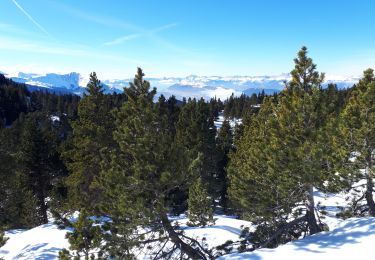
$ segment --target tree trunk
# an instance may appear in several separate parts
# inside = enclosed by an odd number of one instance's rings
[[[48,223],[48,219],[47,210],[48,210],[45,199],[46,199],[45,192],[44,193],[45,186],[43,182],[44,181],[38,180],[36,190],[37,199],[40,212],[40,216],[42,224],[46,224]]]
[[[369,212],[371,216],[375,217],[375,204],[372,193],[374,184],[373,183],[372,178],[367,178],[367,180],[365,196],[367,204],[369,207]]]
[[[207,259],[205,255],[201,251],[194,248],[183,241],[175,231],[172,226],[168,218],[166,213],[161,213],[160,215],[163,227],[164,227],[173,243],[184,253],[191,259]]]
[[[40,202],[41,206],[42,220],[43,224],[47,224],[48,222],[47,207],[47,206],[44,199],[42,199],[44,200]]]
[[[374,184],[373,182],[371,170],[372,166],[372,159],[371,157],[372,153],[370,150],[369,153],[367,157],[367,164],[365,172],[366,178],[367,179],[365,196],[367,204],[369,208],[369,211],[370,215],[374,217],[375,215],[375,203],[373,197],[373,192]]]
[[[301,217],[296,219],[288,223],[277,230],[268,240],[264,242],[258,247],[254,247],[252,251],[258,248],[262,248],[265,247],[271,243],[271,242],[279,237],[285,233],[286,233],[293,227],[301,222],[303,222],[307,220],[307,216],[303,216]]]
[[[306,213],[306,217],[310,232],[310,234],[314,234],[322,231],[320,227],[317,223],[317,221],[315,215],[315,205],[313,193],[313,187],[311,184],[308,188],[307,200],[306,207],[307,211]]]

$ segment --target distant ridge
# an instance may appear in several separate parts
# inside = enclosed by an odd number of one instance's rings
[[[204,76],[190,75],[186,77],[145,78],[150,81],[152,86],[158,88],[158,95],[162,94],[167,97],[173,95],[180,99],[184,97],[198,98],[202,97],[206,99],[214,97],[225,99],[233,93],[238,96],[242,94],[249,95],[256,94],[263,91],[267,94],[271,94],[279,92],[284,88],[284,81],[290,79],[290,74],[285,74],[275,75],[277,76]],[[85,91],[88,79],[76,72],[66,74],[48,73],[44,75],[20,72],[15,76],[9,78],[20,83],[25,83],[31,91],[44,89],[42,90],[58,93],[70,93],[82,95]],[[119,93],[123,92],[124,87],[127,87],[129,83],[133,79],[101,79],[106,94],[115,92]],[[335,83],[340,88],[347,88],[358,82],[359,77],[347,77],[345,78],[337,78],[327,79],[324,84]]]

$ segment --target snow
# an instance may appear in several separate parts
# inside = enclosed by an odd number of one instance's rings
[[[150,81],[152,87],[156,87],[160,93],[167,97],[174,95],[179,99],[185,97],[198,98],[202,97],[207,100],[216,96],[222,100],[227,98],[233,93],[235,95],[259,93],[263,90],[269,94],[280,91],[284,88],[284,80],[290,80],[291,75],[287,73],[277,75],[249,76],[202,76],[192,75],[184,77],[145,78]],[[11,77],[13,80],[22,83],[26,83],[30,85],[42,87],[49,89],[58,89],[77,94],[82,94],[88,82],[88,75],[83,76],[77,72],[73,72],[65,74],[51,73],[43,74],[23,73],[21,72]],[[124,87],[128,87],[129,82],[133,82],[133,78],[125,79],[103,79],[99,77],[104,85],[105,91],[109,93],[116,92],[122,92]],[[358,82],[359,77],[346,77],[332,76],[327,79],[323,85],[331,83],[336,83],[339,88],[347,88]]]
[[[69,248],[69,244],[64,235],[71,230],[65,229],[58,229],[56,225],[51,222],[51,223],[28,230],[13,230],[6,232],[6,236],[10,238],[5,245],[0,248],[0,258],[4,258],[5,260],[16,259],[22,260],[31,259],[56,259],[58,255],[58,252],[64,248]],[[204,227],[190,227],[186,224],[188,220],[185,215],[183,215],[176,217],[171,217],[175,224],[177,221],[181,229],[184,229],[186,235],[198,239],[200,242],[205,236],[208,247],[214,247],[222,244],[229,240],[237,240],[243,226],[250,226],[249,222],[242,220],[235,219],[234,217],[217,215],[213,218],[216,218],[215,225]],[[147,258],[147,256],[143,256],[142,258]]]
[[[42,225],[29,230],[13,230],[6,232],[6,235],[9,239],[4,246],[0,248],[0,258],[4,258],[5,260],[16,259],[22,260],[31,259],[57,259],[58,252],[64,248],[68,248],[69,244],[65,237],[67,230],[59,230],[56,225],[50,223],[48,224]]]
[[[218,118],[214,121],[214,124],[217,129],[220,129],[225,119],[223,110],[219,114]],[[238,125],[242,124],[242,119],[239,119],[236,118],[232,119],[227,119],[229,122],[232,129]]]
[[[253,252],[237,253],[224,256],[218,259],[224,260],[227,259],[232,259],[237,260],[242,259],[265,260],[296,259],[302,259],[306,260],[313,259],[325,260],[338,259],[368,259],[373,253],[373,247],[375,239],[375,218],[352,218],[344,221],[334,230],[313,235],[300,240],[294,241],[274,249],[260,249]]]
[[[317,259],[321,260],[342,259],[357,259],[366,258],[373,254],[373,241],[375,241],[375,218],[354,218],[338,221],[334,224],[334,228],[330,231],[320,233],[280,246],[275,249],[260,249],[253,252],[235,253],[220,257],[221,260],[234,259],[272,260],[287,259]],[[68,248],[69,244],[65,238],[65,234],[70,230],[66,229],[58,229],[56,225],[50,223],[28,230],[13,230],[6,232],[6,236],[10,238],[5,245],[0,249],[0,257],[6,260],[15,259],[57,259],[58,252],[64,248]],[[229,240],[236,241],[243,227],[250,226],[249,222],[237,219],[232,216],[215,215],[214,218],[216,220],[214,225],[205,227],[190,227],[186,225],[187,221],[185,214],[177,217],[171,217],[171,220],[179,223],[180,228],[184,229],[185,234],[200,241],[205,237],[207,245],[211,248],[222,244]],[[328,205],[335,205],[344,203],[346,200],[339,195],[325,196],[321,196],[320,191],[315,191],[317,200],[324,202]],[[139,259],[147,259],[141,252],[138,256]]]
[[[352,218],[344,220],[336,217],[336,214],[340,212],[340,207],[346,207],[351,199],[363,193],[364,180],[353,185],[360,190],[357,192],[353,190],[349,193],[345,192],[326,194],[314,188],[314,197],[316,204],[323,208],[327,214],[326,216],[320,216],[324,222],[328,225],[330,231],[320,233],[280,246],[275,249],[260,249],[253,252],[237,253],[221,256],[220,260],[233,259],[276,260],[283,259],[302,259],[306,260],[313,259],[325,260],[338,259],[359,259],[366,258],[373,254],[372,249],[373,241],[375,241],[375,218]]]
[[[53,122],[59,122],[60,121],[60,117],[58,116],[56,116],[52,115],[51,117],[50,115],[50,120]]]
[[[239,239],[239,236],[243,227],[250,226],[250,222],[242,220],[237,219],[232,216],[216,215],[214,216],[215,224],[211,226],[203,227],[190,227],[185,224],[189,221],[183,214],[177,221],[182,229],[184,229],[186,235],[195,238],[199,241],[205,237],[209,248],[215,247],[221,245],[229,240],[235,241]]]
[[[12,79],[19,82],[22,78],[28,84],[33,85],[52,88],[53,87],[70,89],[75,90],[80,87],[80,82],[81,84],[86,81],[81,77],[79,73],[73,72],[66,74],[48,73],[44,75],[32,74],[23,73],[19,72],[18,77]]]

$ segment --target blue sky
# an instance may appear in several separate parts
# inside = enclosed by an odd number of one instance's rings
[[[202,75],[275,75],[290,71],[293,66],[293,59],[301,46],[306,44],[319,70],[331,75],[360,75],[364,69],[375,66],[375,1],[329,0],[301,1],[261,0],[178,0],[174,1],[160,0],[124,1],[114,0],[0,0],[0,70],[9,73],[18,71],[31,72],[66,72],[75,71],[87,74],[91,71],[96,71],[101,78],[125,78],[133,76],[137,66],[143,67],[147,76],[186,76],[191,74]]]

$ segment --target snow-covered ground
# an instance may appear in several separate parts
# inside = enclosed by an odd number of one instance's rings
[[[6,232],[6,236],[10,238],[5,245],[0,248],[0,258],[4,258],[6,260],[17,259],[21,260],[34,259],[57,259],[58,252],[64,248],[68,248],[69,244],[64,235],[69,231],[66,229],[58,229],[56,225],[49,223],[51,224],[42,225],[29,230],[13,230]],[[229,216],[215,216],[215,225],[202,228],[198,227],[190,227],[186,225],[187,219],[183,214],[182,216],[171,218],[175,221],[178,221],[181,228],[185,230],[185,234],[201,241],[205,236],[207,245],[210,247],[214,247],[222,244],[229,240],[237,240],[243,226],[248,226],[250,222],[239,220]]]
[[[327,260],[338,259],[366,259],[373,254],[373,246],[375,239],[375,218],[352,218],[339,223],[337,227],[331,231],[327,232],[323,232],[303,239],[286,244],[275,249],[261,249],[253,252],[237,253],[223,256],[219,259],[243,259],[266,260],[295,259],[302,259],[306,260],[311,259]],[[65,237],[66,230],[59,230],[54,224],[47,224],[25,231],[13,231],[7,232],[7,236],[10,238],[5,246],[0,249],[0,257],[6,259],[18,259],[22,260],[31,259],[56,259],[59,251],[64,248],[68,248],[69,245]],[[186,234],[198,238],[206,237],[209,246],[217,246],[229,240],[237,240],[243,225],[248,225],[248,222],[224,216],[216,216],[217,220],[215,225],[203,228],[186,228]],[[186,223],[186,219],[179,219],[184,227],[183,223]]]
[[[57,259],[58,252],[64,248],[68,248],[69,244],[65,237],[67,230],[59,230],[56,225],[51,223],[49,224],[42,225],[29,230],[13,230],[6,232],[6,235],[9,239],[4,246],[0,248],[0,258],[4,258],[5,260],[16,259],[24,260],[29,259]]]
[[[220,129],[225,119],[223,110],[219,114],[218,118],[214,121],[215,127],[218,129]],[[233,128],[238,125],[242,124],[242,119],[228,119],[231,126]]]
[[[185,217],[179,219],[178,221],[181,227],[185,230],[185,234],[190,237],[197,238],[199,242],[205,236],[208,247],[211,248],[221,245],[229,240],[235,241],[239,239],[239,236],[243,227],[250,227],[250,222],[242,220],[237,219],[232,216],[217,215],[213,218],[216,219],[215,225],[204,227],[190,227],[186,225],[188,219]]]
[[[296,241],[291,242],[274,249],[261,249],[253,252],[237,253],[223,256],[221,259],[246,259],[263,260],[286,259],[315,259],[324,260],[341,259],[358,259],[367,258],[373,254],[373,246],[375,239],[375,218],[354,218],[345,220],[337,219],[335,214],[339,212],[339,207],[346,206],[348,202],[346,197],[351,197],[352,194],[343,193],[335,194],[324,194],[316,190],[314,194],[316,202],[325,209],[327,215],[323,221],[328,224],[330,231],[321,233]],[[10,238],[5,245],[0,248],[0,257],[6,260],[15,259],[56,259],[60,250],[69,246],[65,236],[67,229],[61,230],[51,223],[28,230],[13,230],[6,232],[6,236]],[[182,216],[170,218],[174,221],[178,221],[181,228],[185,230],[185,234],[200,241],[205,237],[205,243],[211,248],[222,244],[229,240],[235,241],[239,239],[239,235],[243,227],[250,226],[249,222],[236,219],[230,216],[216,215],[215,217],[216,221],[214,225],[202,228],[198,227],[190,227],[186,225],[187,219],[183,214]],[[141,255],[141,253],[138,255],[140,259],[148,258]]]
[[[352,218],[341,222],[338,227],[333,230],[328,232],[324,232],[282,245],[275,249],[260,249],[253,252],[241,253],[226,255],[220,258],[221,260],[232,259],[237,260],[241,259],[262,260],[299,259],[310,260],[355,259],[373,259],[374,256],[373,249],[375,238],[375,218]]]

